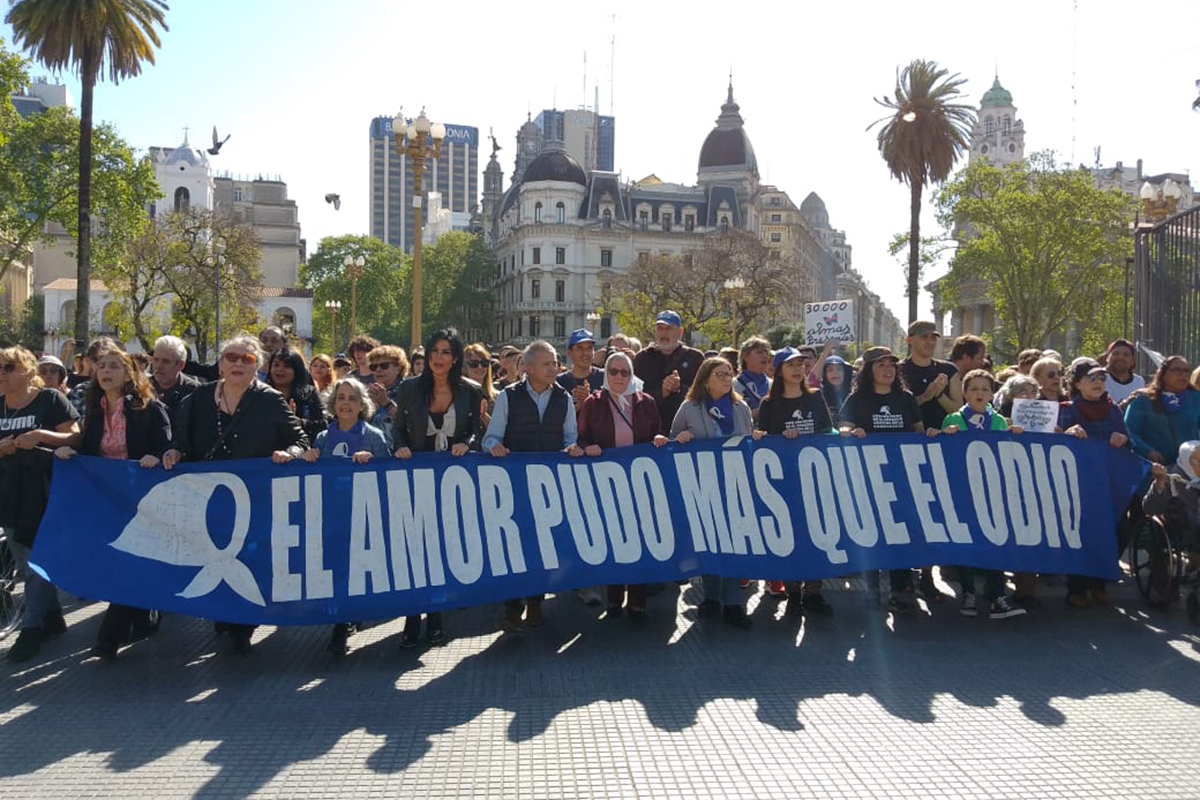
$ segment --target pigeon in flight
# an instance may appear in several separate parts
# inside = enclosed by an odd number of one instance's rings
[[[227,134],[224,139],[219,139],[219,138],[216,126],[214,126],[212,134],[213,146],[207,150],[208,154],[215,156],[219,154],[222,147],[229,139],[231,136]]]
[[[340,210],[340,203],[341,205],[340,195],[335,193],[329,193],[324,196],[325,202],[333,205],[336,210]]]

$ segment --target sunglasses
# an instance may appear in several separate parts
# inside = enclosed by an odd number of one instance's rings
[[[628,377],[631,375],[631,371],[627,369],[617,368],[608,368],[606,373],[610,376],[617,377]]]
[[[373,372],[398,366],[398,363],[394,361],[388,361],[384,362],[379,362],[369,365],[369,370]],[[414,359],[417,360],[424,360],[422,359]]]
[[[225,352],[222,357],[224,361],[230,364],[236,364],[240,363],[244,365],[253,365],[257,360],[255,355],[247,353],[244,354],[231,352]]]
[[[17,365],[11,362],[7,362],[0,366],[0,371],[7,374],[15,372],[17,369]]]
[[[489,362],[485,360],[465,360],[464,365],[470,368],[475,369],[483,368],[489,365]]]

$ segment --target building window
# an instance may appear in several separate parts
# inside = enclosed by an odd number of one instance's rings
[[[518,298],[518,302],[523,302],[523,290],[524,282],[522,281],[517,282]]]
[[[661,216],[661,220],[662,230],[667,232],[671,231],[672,227],[672,215],[668,213]]]
[[[565,302],[565,280],[556,280],[555,285],[555,301],[559,303]]]
[[[174,194],[174,210],[177,212],[187,211],[190,206],[190,194],[188,189],[184,187],[178,187]]]
[[[781,223],[781,214],[777,213],[772,213],[770,220],[773,223]]]
[[[520,262],[523,267],[525,264],[525,252],[523,247],[520,253]]]
[[[648,226],[649,216],[647,211],[643,210],[639,212],[639,227],[643,230],[647,230]]]
[[[243,202],[243,189],[240,187],[235,187],[233,190],[233,198],[234,202]]]
[[[722,233],[727,233],[729,229],[729,218],[726,216],[722,216],[720,222],[720,228]]]
[[[770,233],[770,241],[773,243],[777,243],[781,242],[781,233],[776,231]]]
[[[531,316],[529,319],[529,333],[530,337],[536,339],[540,334],[540,318],[537,316]]]
[[[562,247],[557,247],[555,251],[555,265],[565,265],[565,260],[566,248]]]
[[[990,135],[994,133],[995,129],[995,122],[993,117],[987,116],[984,121],[985,134]]]
[[[565,223],[565,206],[562,202],[558,202],[556,206],[556,221],[559,225]]]
[[[612,222],[612,212],[608,209],[604,209],[602,216],[602,224],[605,229],[611,228]]]
[[[520,338],[523,334],[523,317],[518,316],[516,319],[516,336]]]
[[[532,262],[535,266],[541,264],[541,247],[532,247]]]
[[[610,317],[601,318],[600,333],[601,338],[606,339],[612,336],[612,321]]]
[[[554,337],[558,339],[566,338],[566,319],[562,316],[554,316]]]
[[[540,279],[531,279],[531,299],[535,300],[540,298]]]
[[[690,233],[690,232],[694,231],[695,225],[695,218],[694,214],[687,214],[684,219],[685,223],[685,230]]]
[[[534,213],[534,223],[540,223],[542,218],[542,204],[540,201],[535,204]]]
[[[1006,115],[1003,119],[1002,128],[1004,133],[1011,133],[1011,117]]]
[[[612,267],[612,250],[608,249],[602,249],[600,252],[600,265],[603,267]]]
[[[648,251],[638,251],[638,264],[644,265],[648,263],[650,255]]]

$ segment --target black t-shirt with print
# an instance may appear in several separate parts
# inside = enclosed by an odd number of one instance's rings
[[[821,393],[814,391],[805,393],[798,397],[788,398],[781,396],[764,398],[760,406],[757,427],[769,434],[781,434],[787,430],[797,430],[801,434],[824,434],[830,432],[832,425],[828,408]]]
[[[918,366],[909,358],[901,362],[900,369],[907,389],[915,396],[921,396],[940,373],[947,375],[947,383],[943,395],[947,394],[949,389],[949,380],[957,374],[957,369],[951,362],[934,359],[929,366]],[[941,428],[944,419],[948,412],[944,410],[936,397],[919,406],[921,420],[926,428]]]
[[[15,437],[32,430],[54,430],[63,423],[80,417],[65,395],[55,389],[44,389],[40,390],[32,402],[20,409],[9,408],[2,395],[0,395],[0,439],[11,436]]]
[[[905,432],[912,431],[915,424],[922,421],[914,395],[906,391],[897,392],[893,391],[886,394],[871,392],[851,394],[839,412],[839,422],[861,428],[868,433],[877,432]]]

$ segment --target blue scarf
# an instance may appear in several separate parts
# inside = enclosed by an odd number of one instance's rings
[[[1177,393],[1162,391],[1160,395],[1163,405],[1167,413],[1172,414],[1177,412],[1182,408],[1183,400],[1183,395]]]
[[[968,431],[991,431],[992,419],[995,413],[989,405],[983,412],[974,412],[969,405],[964,405],[960,410],[960,412],[966,422]]]
[[[745,369],[739,377],[739,381],[746,387],[748,393],[747,402],[752,409],[758,406],[768,393],[770,388],[770,381],[765,374],[755,373]]]
[[[366,423],[360,419],[349,431],[341,431],[338,421],[334,420],[329,423],[326,434],[326,446],[329,453],[335,457],[351,458],[353,454],[362,450]]]
[[[733,434],[734,428],[734,413],[731,393],[727,393],[715,402],[709,400],[705,401],[705,406],[709,415],[717,421],[722,435],[729,436]]]

